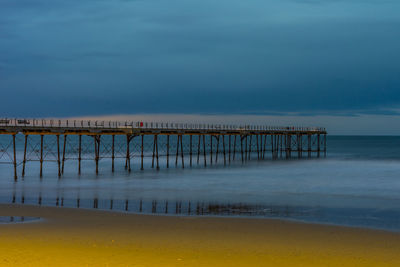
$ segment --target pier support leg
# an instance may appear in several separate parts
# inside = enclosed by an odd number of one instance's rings
[[[43,142],[44,136],[42,135],[40,135],[41,142],[40,157],[40,177],[42,177],[43,173]]]
[[[233,152],[233,160],[235,160],[236,150],[236,143],[237,135],[234,136]]]
[[[220,136],[215,137],[217,138],[217,146],[215,159],[215,163],[219,162],[218,161],[219,147],[220,140]]]
[[[63,149],[62,162],[61,173],[64,174],[64,168],[65,160],[66,146],[67,140],[67,136],[65,133],[64,136]]]
[[[24,151],[23,161],[22,172],[22,177],[26,176],[25,175],[25,167],[26,163],[27,147],[28,139],[28,135],[25,135]]]
[[[184,158],[183,143],[183,135],[180,135],[180,139],[181,153],[182,167],[183,169],[184,167]]]
[[[80,176],[81,172],[81,161],[82,157],[81,159],[82,145],[82,135],[79,135],[78,146],[78,173]]]
[[[13,159],[14,175],[14,179],[16,182],[18,178],[17,171],[17,166],[16,149],[16,135],[14,134],[12,135],[13,143]]]
[[[320,149],[321,151],[320,146],[320,134],[318,134],[317,137],[317,144],[318,142],[317,147],[317,157],[320,157]]]
[[[222,135],[222,141],[223,149],[224,163],[224,167],[226,164],[226,156],[225,141],[225,135]]]
[[[210,135],[210,165],[212,165],[213,161],[213,135]]]
[[[61,177],[61,167],[60,152],[60,137],[57,133],[56,137],[57,139],[57,157],[58,173],[58,177]]]
[[[141,170],[144,170],[144,135],[141,135]],[[167,144],[167,168],[168,166],[168,145],[170,144]],[[169,138],[168,139],[169,141]]]
[[[272,159],[275,159],[275,135],[273,134],[271,134],[271,151]]]
[[[175,166],[179,165],[178,164],[179,150],[179,145],[180,139],[178,134],[177,136],[176,151],[176,155]]]
[[[127,141],[126,158],[126,167],[128,170],[128,172],[131,172],[130,155],[130,141],[132,140],[132,136],[128,135],[125,137],[127,137]]]
[[[289,158],[288,153],[288,136],[286,133],[285,135],[284,145],[285,149],[285,156],[287,160]]]
[[[190,142],[189,146],[190,146],[189,150],[190,158],[190,167],[192,167],[192,135],[190,135]]]
[[[201,143],[200,144],[201,140],[201,136],[199,134],[198,137],[198,142],[197,157],[197,164],[199,164],[200,155]]]
[[[263,154],[263,158],[265,158],[266,147],[267,141],[267,135],[265,135],[264,138]]]
[[[96,176],[99,172],[99,168],[98,170],[99,165],[100,151],[100,140],[101,136],[96,135],[94,136],[95,148],[95,155],[96,171]],[[129,144],[128,145],[129,147]]]
[[[152,164],[151,168],[154,168],[155,152],[156,148],[156,135],[154,135],[153,140],[153,147],[152,160]]]
[[[308,150],[308,158],[312,157],[311,156],[311,136],[309,133],[307,136],[308,147],[307,152]]]
[[[248,160],[251,160],[252,146],[252,135],[250,135],[249,148]]]
[[[301,146],[302,140],[301,140],[302,138],[300,134],[298,134],[297,137],[297,146],[298,154],[298,158],[301,158],[301,148],[302,150]]]
[[[240,140],[241,138],[240,142],[241,140],[241,157],[242,163],[244,163],[244,159],[243,144],[243,138],[245,138],[241,136]]]
[[[257,159],[260,160],[260,156],[259,145],[259,135],[256,135],[256,140],[257,154]]]
[[[159,170],[159,160],[158,145],[158,135],[155,135],[156,147],[156,169]]]
[[[114,172],[114,168],[115,154],[115,135],[112,135],[112,172]]]
[[[327,136],[328,135],[324,134],[324,157],[326,157],[327,153]]]
[[[248,143],[247,139],[248,141],[248,137],[246,134],[245,139],[245,160],[247,160],[248,156]]]
[[[207,166],[206,155],[206,146],[205,139],[205,135],[203,135],[203,148],[204,160],[204,164],[205,168]]]
[[[169,168],[169,156],[170,144],[169,140],[170,142],[170,137],[171,136],[167,135],[167,143],[166,147],[167,151],[167,156],[166,154],[167,160],[166,158],[167,162],[167,168]],[[142,142],[143,144],[143,140],[142,138]]]
[[[278,159],[279,153],[279,135],[275,135],[275,159]]]
[[[231,135],[229,135],[228,140],[228,158],[230,164],[231,162]]]

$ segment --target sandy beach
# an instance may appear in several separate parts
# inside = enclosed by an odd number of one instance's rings
[[[78,209],[11,205],[0,205],[0,216],[29,216],[42,217],[42,221],[26,223],[0,225],[0,266],[7,266],[400,266],[400,234],[382,231],[300,223],[263,219],[192,217],[184,217],[141,215]]]

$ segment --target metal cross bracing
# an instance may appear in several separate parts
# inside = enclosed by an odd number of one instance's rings
[[[77,171],[80,175],[83,161],[94,161],[96,174],[99,173],[99,164],[106,159],[111,159],[110,169],[114,173],[116,160],[124,160],[125,170],[130,171],[134,168],[142,170],[148,167],[158,169],[162,167],[169,168],[174,166],[182,168],[196,166],[208,166],[216,164],[228,165],[234,162],[246,162],[250,160],[257,160],[299,157],[326,156],[326,132],[325,128],[252,126],[170,123],[135,123],[75,121],[45,120],[14,120],[0,119],[0,162],[12,164],[14,168],[14,178],[17,179],[19,166],[22,165],[21,176],[25,175],[27,163],[37,161],[40,165],[39,174],[42,178],[44,166],[49,162],[56,163],[59,177],[63,175],[66,161],[76,162]]]

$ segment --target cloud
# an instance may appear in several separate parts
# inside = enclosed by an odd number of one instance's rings
[[[4,97],[19,100],[3,104],[0,111],[8,115],[67,116],[87,114],[140,113],[263,114],[333,115],[352,116],[359,114],[399,115],[392,110],[400,106],[400,54],[399,17],[400,5],[399,1],[270,1],[185,1],[181,0],[161,1],[157,0],[143,1],[34,1],[24,1],[0,1],[0,63],[0,89]]]

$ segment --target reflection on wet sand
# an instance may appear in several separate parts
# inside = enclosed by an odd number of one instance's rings
[[[19,197],[14,194],[11,201],[12,204],[23,204],[67,207],[122,211],[127,212],[152,214],[188,215],[192,215],[199,216],[203,215],[226,216],[248,216],[271,217],[293,217],[316,216],[316,211],[306,209],[299,207],[295,207],[271,205],[270,206],[241,203],[212,203],[187,201],[177,200],[179,201],[163,200],[125,199],[104,199],[94,198],[90,199],[78,197],[75,199],[61,197],[51,198],[43,198],[41,194],[37,197],[31,197],[27,198],[23,195]]]
[[[38,220],[41,218],[35,217],[17,216],[0,216],[0,224],[3,224],[18,223],[33,221]]]

